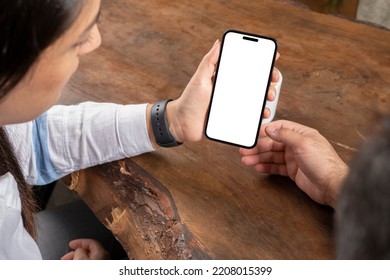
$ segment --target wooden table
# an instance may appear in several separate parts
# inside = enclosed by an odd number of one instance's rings
[[[211,1],[207,0],[152,0],[144,1],[122,0],[103,0],[100,27],[104,42],[100,49],[82,59],[81,67],[67,87],[60,102],[70,104],[89,100],[122,103],[138,103],[151,102],[164,98],[177,98],[187,84],[203,56],[226,29],[237,29],[273,37],[278,40],[281,57],[276,65],[285,76],[276,118],[293,120],[315,128],[329,139],[344,160],[349,162],[366,135],[370,133],[377,122],[377,111],[389,106],[390,70],[390,31],[368,25],[310,11],[287,1],[264,0],[260,1],[240,0]],[[333,212],[330,208],[316,204],[296,187],[288,178],[258,174],[250,168],[242,166],[237,148],[206,140],[200,143],[187,143],[174,149],[163,149],[136,157],[95,167],[72,174],[74,187],[100,219],[113,231],[132,259],[330,259],[334,258],[333,229]]]

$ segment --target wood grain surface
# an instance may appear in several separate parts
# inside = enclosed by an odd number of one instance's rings
[[[357,22],[310,11],[286,1],[264,0],[260,1],[240,0],[211,1],[205,0],[192,1],[152,0],[144,1],[122,0],[103,0],[100,27],[103,39],[103,46],[92,54],[82,58],[80,68],[66,89],[59,103],[72,104],[88,100],[122,103],[144,103],[166,98],[177,98],[186,86],[202,58],[225,30],[235,29],[277,38],[281,57],[276,64],[284,77],[276,118],[296,121],[317,129],[328,138],[345,162],[350,162],[364,140],[378,122],[378,112],[388,111],[390,80],[390,32]],[[76,189],[104,223],[111,228],[128,252],[130,259],[192,259],[196,258],[231,259],[332,259],[334,255],[333,232],[333,210],[317,204],[301,192],[289,178],[259,174],[241,164],[238,148],[206,140],[199,143],[188,143],[176,148],[159,150],[155,152],[89,169],[73,174]],[[138,184],[151,184],[158,195],[152,199],[147,218],[143,219],[145,212],[137,212],[133,204],[149,197],[144,193],[137,191]],[[152,222],[178,223],[178,227],[170,236],[174,241],[170,244],[162,233],[167,227],[149,228],[145,224]],[[115,217],[125,229],[115,231],[113,224]],[[122,165],[131,170],[124,180]],[[174,244],[180,241],[185,242],[178,247]]]

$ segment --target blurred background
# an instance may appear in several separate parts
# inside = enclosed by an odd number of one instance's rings
[[[390,0],[294,0],[294,1],[302,3],[312,10],[318,12],[328,14],[332,14],[341,16],[352,19],[369,22],[383,27],[390,28]]]

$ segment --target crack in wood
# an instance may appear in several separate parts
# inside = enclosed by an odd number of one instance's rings
[[[139,236],[134,236],[134,242],[142,242],[141,246],[145,248],[145,252],[150,258],[175,259],[209,259],[211,258],[203,245],[195,238],[182,221],[179,215],[173,199],[170,193],[163,185],[135,163],[128,159],[100,166],[95,168],[104,168],[105,171],[99,172],[106,182],[111,182],[113,191],[117,192],[121,192],[123,200],[128,207],[124,209],[115,208],[111,210],[110,217],[105,218],[106,226],[113,232],[119,236],[127,233],[122,232],[131,226],[133,230],[127,234],[135,234]],[[129,252],[134,251],[136,246],[133,248],[126,248]]]

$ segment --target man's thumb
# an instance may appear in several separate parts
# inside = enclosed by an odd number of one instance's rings
[[[279,142],[292,147],[296,147],[302,140],[302,135],[292,130],[285,128],[275,128],[271,126],[267,126],[265,130],[267,135],[273,140],[277,142]]]

